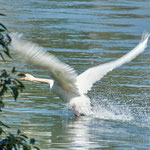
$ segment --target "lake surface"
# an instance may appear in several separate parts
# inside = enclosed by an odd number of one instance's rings
[[[92,150],[96,149],[117,150],[129,150],[133,149],[140,150],[150,150],[150,57],[150,41],[145,52],[131,62],[124,65],[107,74],[103,79],[95,84],[92,90],[88,94],[94,104],[94,116],[76,118],[71,110],[68,110],[67,105],[55,95],[49,92],[49,86],[45,84],[32,83],[28,82],[24,82],[26,88],[21,94],[16,103],[12,97],[7,96],[5,102],[6,106],[1,115],[3,121],[11,126],[11,130],[15,132],[18,128],[26,133],[30,137],[36,138],[37,143],[42,150],[55,150],[59,149],[72,150]],[[65,0],[61,1],[53,0],[6,0],[0,0],[0,13],[5,13],[8,17],[1,17],[1,22],[5,24],[11,32],[19,32],[24,34],[27,39],[37,43],[66,63],[70,65],[80,73],[90,67],[117,59],[129,51],[137,45],[140,40],[141,36],[144,31],[150,32],[150,0],[118,0],[114,1],[110,0],[97,0],[89,1],[83,0],[77,1]],[[1,62],[1,69],[11,70],[14,65],[20,71],[24,73],[30,73],[38,77],[48,77],[47,72],[23,62],[21,57],[12,52],[13,60],[9,59],[5,62]]]

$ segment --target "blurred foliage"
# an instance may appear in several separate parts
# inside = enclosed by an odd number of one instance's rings
[[[4,52],[7,56],[11,58],[9,51],[8,46],[11,41],[11,39],[8,34],[8,32],[7,34],[8,30],[1,22],[0,24],[0,44],[3,48],[3,53],[1,52],[0,51],[0,56],[1,56],[3,60],[5,60],[3,54]],[[2,16],[6,16],[4,14],[0,14]]]
[[[17,150],[21,148],[21,149],[26,150],[30,150],[34,148],[35,149],[39,150],[39,148],[35,146],[34,147],[35,141],[35,139],[30,139],[28,143],[28,137],[19,130],[18,130],[16,134],[8,133],[10,132],[5,132],[1,126],[5,126],[5,127],[9,128],[9,127],[1,122],[0,123],[0,136],[4,135],[5,138],[1,139],[0,142],[0,150]]]
[[[39,148],[35,146],[35,139],[30,139],[24,134],[19,130],[18,130],[16,134],[12,134],[12,133],[6,131],[6,129],[10,128],[9,126],[0,121],[0,150],[19,150],[21,149],[26,150],[30,150],[35,149],[39,150]],[[4,96],[8,93],[10,93],[13,97],[16,101],[17,100],[20,90],[21,92],[24,88],[24,86],[22,82],[15,77],[20,76],[24,75],[20,73],[18,74],[15,67],[13,67],[10,73],[5,70],[2,70],[0,74],[0,111],[2,111],[2,109],[5,106],[3,102]],[[1,22],[0,24],[0,45],[1,45],[3,49],[0,53],[1,58],[5,61],[3,54],[4,53],[9,57],[11,58],[11,54],[10,56],[8,45],[10,44],[11,40],[11,39],[8,34],[8,30]],[[5,14],[0,13],[0,16],[5,16]]]
[[[4,106],[4,105],[3,101],[2,101],[5,95],[9,92],[14,98],[16,100],[19,94],[19,92],[23,90],[24,88],[24,87],[23,83],[11,75],[15,75],[16,77],[16,70],[14,66],[11,72],[12,73],[7,73],[7,71],[6,70],[2,70],[0,76],[0,112],[1,110]],[[17,76],[23,75],[21,74],[17,74]]]

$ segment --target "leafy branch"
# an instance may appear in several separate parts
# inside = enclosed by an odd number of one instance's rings
[[[40,149],[36,146],[35,145],[35,139],[27,139],[29,138],[19,130],[17,130],[16,134],[13,134],[9,132],[5,132],[1,126],[5,126],[5,127],[9,128],[9,127],[1,122],[0,123],[0,136],[3,135],[6,137],[0,140],[0,150],[17,150],[21,148],[24,150],[31,150],[33,148],[37,150],[38,150]],[[27,141],[29,140],[29,142]]]
[[[10,75],[13,75],[14,73],[16,77],[16,72],[15,68],[14,66],[11,72],[12,73],[8,73],[6,70],[2,70],[0,76],[0,112],[2,107],[3,108],[4,108],[4,104],[2,100],[3,100],[3,99],[7,92],[8,93],[9,91],[16,101],[19,95],[19,92],[22,92],[25,87],[24,87],[23,83],[14,77]],[[17,76],[23,75],[21,74],[17,74]]]
[[[11,58],[11,54],[10,56],[8,45],[11,41],[11,39],[9,35],[8,34],[8,30],[5,25],[4,26],[1,22],[0,25],[0,44],[3,48],[3,52],[9,57]],[[5,60],[3,55],[1,51],[0,53],[0,57],[1,56],[3,60]],[[0,13],[0,16],[6,16],[4,14]]]
[[[13,134],[4,130],[4,128],[10,128],[9,126],[0,121],[0,150],[21,150],[19,149],[28,150],[35,149],[39,150],[39,148],[35,146],[35,139],[30,139],[24,134],[19,130],[18,129],[16,134]],[[15,67],[13,67],[10,73],[5,70],[2,70],[0,74],[0,111],[2,111],[2,109],[5,106],[3,102],[4,97],[8,92],[11,93],[11,94],[16,101],[20,93],[24,88],[24,86],[22,82],[15,77],[24,75],[20,73],[18,74]],[[11,54],[10,56],[8,45],[11,43],[11,39],[9,35],[8,34],[8,30],[1,22],[0,24],[0,45],[1,45],[3,49],[0,53],[1,58],[5,61],[3,54],[4,53],[9,57],[11,58]],[[0,13],[0,16],[7,16],[4,14]]]

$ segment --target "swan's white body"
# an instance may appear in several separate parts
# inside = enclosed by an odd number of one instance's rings
[[[91,114],[91,106],[89,97],[86,95],[89,90],[91,90],[92,85],[97,81],[99,80],[105,75],[109,72],[118,67],[130,61],[136,57],[138,55],[144,51],[144,50],[147,46],[148,39],[150,35],[150,34],[147,33],[143,35],[141,42],[132,50],[128,53],[120,58],[114,61],[94,67],[90,68],[78,76],[75,71],[69,66],[65,64],[60,61],[54,56],[49,53],[44,51],[42,48],[37,45],[27,41],[21,38],[20,34],[16,34],[12,33],[14,34],[10,34],[11,39],[12,37],[11,48],[22,55],[28,62],[33,64],[46,70],[50,75],[53,80],[49,79],[46,79],[36,78],[28,74],[26,74],[26,80],[41,82],[49,83],[51,91],[55,93],[57,95],[62,99],[68,102],[69,102],[70,106],[74,108],[74,111],[75,115],[80,116],[78,115],[83,114],[87,115]]]

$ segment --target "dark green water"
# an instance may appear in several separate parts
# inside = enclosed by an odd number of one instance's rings
[[[6,106],[3,111],[2,118],[4,122],[11,126],[14,132],[18,128],[25,132],[28,136],[36,138],[40,148],[44,150],[58,149],[75,150],[101,149],[112,150],[128,150],[132,149],[141,150],[150,150],[150,57],[150,45],[145,52],[129,63],[111,72],[99,82],[95,84],[89,95],[95,105],[94,117],[85,117],[75,118],[71,110],[68,110],[66,104],[53,94],[49,94],[49,86],[44,84],[25,82],[26,88],[16,103],[9,95],[5,100]],[[19,32],[24,34],[26,38],[41,45],[48,51],[55,55],[64,62],[72,66],[80,73],[90,67],[113,60],[117,59],[130,50],[140,41],[141,36],[144,31],[150,32],[150,1],[146,0],[120,0],[113,1],[111,0],[75,1],[35,0],[27,1],[23,0],[0,0],[0,13],[5,13],[8,17],[1,17],[1,21],[13,32]],[[21,71],[25,73],[30,73],[38,77],[48,77],[47,72],[33,66],[23,63],[21,57],[13,53],[13,60],[8,59],[7,63],[1,61],[1,69],[10,69],[15,66]]]

